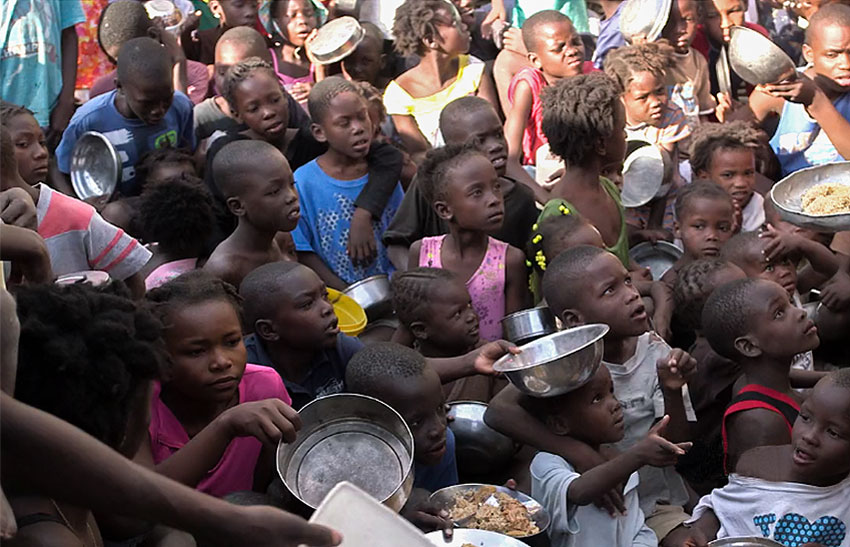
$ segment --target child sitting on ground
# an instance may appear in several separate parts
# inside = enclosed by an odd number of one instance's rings
[[[439,119],[442,108],[453,100],[466,95],[479,95],[495,106],[498,102],[493,84],[481,61],[466,54],[469,48],[470,38],[467,29],[453,5],[442,0],[407,0],[397,9],[393,26],[396,50],[403,56],[418,55],[421,59],[420,63],[389,83],[384,94],[384,102],[407,150],[418,163],[430,147],[440,145]]]
[[[372,145],[373,129],[366,102],[354,84],[340,77],[330,77],[314,85],[308,104],[313,123],[314,138],[328,145],[328,151],[295,171],[296,185],[301,202],[302,214],[293,235],[300,261],[311,267],[329,286],[340,290],[352,283],[373,275],[393,273],[394,269],[380,240],[383,233],[402,200],[403,193],[398,183],[379,216],[371,220],[374,236],[378,237],[376,255],[355,261],[348,251],[349,243],[348,234],[351,229],[355,207],[355,200],[365,187],[370,177],[369,151]]]
[[[813,15],[807,28],[803,54],[809,64],[793,81],[771,85],[759,86],[750,98],[749,105],[757,120],[763,124],[772,124],[777,116],[779,121],[770,143],[782,167],[782,177],[805,167],[830,163],[850,158],[850,68],[845,60],[836,63],[836,51],[847,51],[846,35],[850,30],[850,6],[836,3],[822,8]]]
[[[259,267],[248,274],[241,283],[239,292],[244,302],[245,331],[252,333],[244,338],[249,361],[276,369],[292,398],[294,408],[299,409],[314,399],[343,391],[346,366],[353,355],[364,347],[358,339],[340,333],[333,306],[328,300],[326,284],[309,268],[296,262],[272,262]]]
[[[54,190],[45,184],[29,185],[23,180],[17,169],[14,147],[8,129],[3,124],[0,128],[2,139],[0,147],[0,191],[16,187],[25,191],[36,205],[37,219],[36,230],[45,241],[53,271],[57,276],[89,270],[99,270],[107,272],[111,278],[125,281],[136,299],[144,296],[144,281],[140,272],[151,256],[150,252],[122,230],[108,223],[88,204]]]
[[[308,45],[320,23],[313,0],[275,0],[270,3],[269,13],[276,35],[276,41],[272,56],[274,68],[287,92],[291,94],[295,100],[304,105],[315,82],[322,79],[325,69],[324,65],[312,63]]]
[[[178,481],[219,497],[235,491],[252,490],[264,491],[271,479],[271,466],[258,465],[263,448],[274,451],[279,441],[292,442],[300,423],[297,413],[289,406],[290,398],[278,374],[272,369],[247,363],[242,337],[239,296],[229,284],[198,271],[185,273],[146,294],[165,326],[163,336],[172,367],[169,376],[154,390],[148,437],[140,452],[140,457],[152,458],[158,472]]]
[[[451,101],[440,114],[440,126],[442,134],[447,144],[461,145],[476,142],[487,154],[498,175],[505,207],[505,220],[499,228],[489,233],[494,238],[522,249],[530,236],[531,228],[538,214],[534,195],[530,188],[539,188],[520,166],[513,170],[507,158],[508,149],[500,119],[492,105],[481,97],[467,96]],[[390,256],[397,268],[406,270],[409,248],[417,239],[448,233],[448,226],[424,197],[419,183],[414,183],[407,191],[398,211],[384,235],[383,241],[387,245]]]
[[[241,26],[253,27],[257,24],[258,6],[258,0],[209,0],[209,9],[218,20],[218,26],[209,29],[197,31],[186,29],[181,36],[181,44],[188,59],[200,62],[206,65],[214,65],[214,52],[217,41],[228,29]]]
[[[498,229],[504,221],[504,205],[498,176],[488,157],[473,146],[449,145],[429,152],[418,173],[418,184],[436,212],[449,226],[449,234],[441,236],[427,237],[411,245],[408,264],[448,269],[464,280],[472,298],[473,306],[480,319],[480,335],[483,340],[498,340],[502,336],[500,320],[506,315],[525,308],[528,300],[524,254],[518,249],[491,237],[488,233]]]
[[[122,196],[135,196],[141,193],[143,182],[136,176],[135,166],[145,152],[165,146],[195,148],[192,114],[193,105],[185,94],[173,90],[171,61],[167,52],[156,40],[145,37],[129,40],[122,46],[118,56],[117,89],[90,100],[76,111],[63,135],[56,152],[58,170],[69,178],[71,155],[78,139],[87,131],[96,131],[104,134],[116,149],[121,162],[122,170],[117,192]]]
[[[537,149],[548,141],[542,130],[543,109],[540,95],[542,90],[560,80],[594,70],[591,63],[585,60],[583,41],[569,18],[556,10],[543,10],[529,17],[522,26],[522,38],[528,53],[528,58],[532,66],[521,69],[513,78],[508,89],[508,96],[511,106],[508,111],[505,127],[510,159],[528,165],[535,165]]]
[[[695,420],[688,396],[682,389],[696,364],[687,353],[679,349],[672,349],[650,330],[645,308],[628,272],[613,254],[597,247],[579,246],[563,252],[547,266],[543,282],[543,291],[551,311],[567,327],[596,323],[606,324],[610,328],[604,339],[603,362],[613,377],[615,395],[622,401],[625,417],[625,438],[616,444],[619,450],[627,450],[648,433],[657,419],[669,415],[668,435],[674,443],[690,438],[688,421]],[[581,473],[604,463],[605,459],[581,441],[555,435],[527,412],[528,398],[509,385],[492,400],[485,416],[487,424],[521,442],[561,456]],[[656,469],[644,466],[639,469],[640,481],[638,492],[641,509],[646,516],[647,524],[662,541],[688,517],[682,507],[689,499],[682,478],[672,468]]]
[[[299,198],[294,185],[293,176],[286,158],[273,146],[263,141],[251,140],[239,140],[228,144],[217,154],[212,167],[215,180],[225,198],[228,209],[238,220],[237,228],[215,248],[204,267],[205,271],[231,284],[238,285],[249,272],[264,264],[285,259],[275,238],[278,232],[289,232],[295,229],[300,217]]]
[[[795,355],[815,349],[819,343],[816,327],[803,310],[794,306],[786,290],[776,283],[762,279],[745,279],[726,284],[716,289],[707,300],[702,315],[704,333],[713,350],[721,356],[736,362],[742,371],[743,388],[739,389],[724,414],[722,428],[726,472],[734,472],[741,454],[754,447],[789,443],[791,427],[799,410],[799,396],[790,389],[789,370]]]
[[[658,545],[656,534],[645,524],[645,516],[640,507],[638,496],[639,479],[637,471],[649,465],[661,468],[674,465],[679,457],[689,449],[691,443],[673,443],[662,437],[670,417],[665,416],[646,435],[620,454],[581,473],[562,456],[540,451],[531,462],[532,494],[549,512],[552,522],[547,531],[552,547],[594,547],[602,545],[621,546],[627,545],[652,547]],[[598,452],[600,445],[621,442],[625,436],[624,410],[617,398],[610,372],[602,365],[585,384],[565,394],[550,398],[530,399],[528,403],[536,417],[554,435],[571,437]],[[590,504],[611,489],[619,489],[623,486],[624,513],[613,518],[603,510]]]
[[[148,188],[142,195],[139,214],[145,239],[153,255],[143,271],[146,289],[150,290],[184,273],[196,269],[206,256],[207,235],[213,230],[215,220],[211,198],[201,180],[194,176],[179,175]]]
[[[691,167],[695,177],[710,180],[725,190],[732,198],[739,219],[736,223],[736,230],[747,232],[758,230],[764,222],[764,197],[755,191],[756,177],[756,150],[761,146],[759,132],[747,123],[739,121],[722,124],[703,124],[695,133],[691,144],[690,159]]]
[[[803,402],[791,432],[790,443],[779,446],[765,446],[748,451],[741,456],[736,473],[730,476],[728,485],[702,498],[695,509],[690,525],[691,536],[686,544],[703,547],[709,539],[748,536],[772,539],[782,545],[847,545],[847,528],[850,518],[847,503],[847,492],[850,487],[850,447],[845,433],[850,427],[850,369],[845,368],[831,373],[816,385],[811,395]]]

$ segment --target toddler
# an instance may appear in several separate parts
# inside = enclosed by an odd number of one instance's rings
[[[319,24],[319,18],[312,0],[273,0],[270,4],[270,15],[274,29],[280,41],[276,46],[272,56],[275,70],[286,90],[298,103],[305,104],[313,84],[324,75],[324,65],[314,64],[309,56],[309,40],[312,39]]]
[[[188,272],[148,292],[147,299],[154,307],[165,326],[163,336],[171,365],[168,377],[154,390],[146,448],[158,472],[209,494],[220,497],[235,491],[252,490],[255,485],[263,492],[271,479],[271,468],[258,466],[263,448],[274,451],[280,439],[291,443],[300,424],[297,414],[289,405],[290,400],[283,383],[273,369],[246,363],[246,351],[242,339],[239,298],[233,287],[202,272]]]
[[[481,339],[496,340],[501,338],[500,320],[506,315],[524,308],[527,300],[526,273],[522,251],[487,235],[500,227],[504,219],[504,206],[499,179],[488,157],[473,146],[448,145],[429,153],[418,174],[418,183],[437,214],[449,224],[449,234],[441,236],[427,237],[413,244],[410,249],[408,264],[448,269],[464,280],[472,298],[473,306],[480,319]]]
[[[213,65],[215,60],[215,49],[217,41],[228,29],[241,26],[254,27],[258,21],[258,0],[209,0],[209,8],[212,13],[219,21],[218,27],[197,31],[186,29],[181,36],[181,44],[188,59],[200,62],[206,65]]]
[[[531,66],[522,69],[513,78],[508,89],[508,96],[511,106],[507,114],[505,129],[511,159],[529,165],[535,165],[537,149],[548,141],[542,130],[543,109],[540,97],[542,89],[563,79],[593,70],[592,63],[585,61],[584,46],[581,38],[568,17],[555,10],[544,10],[533,15],[526,20],[522,28],[522,36]]]

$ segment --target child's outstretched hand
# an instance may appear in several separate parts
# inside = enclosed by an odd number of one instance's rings
[[[807,107],[811,105],[819,92],[822,93],[813,80],[803,73],[797,73],[794,79],[776,84],[758,85],[756,89],[772,96],[784,99],[794,103],[802,104]]]
[[[667,358],[659,359],[656,365],[658,377],[663,388],[670,390],[679,390],[686,384],[689,377],[695,372],[697,364],[696,360],[683,350],[676,348],[671,351]]]
[[[264,400],[244,403],[235,406],[222,413],[220,417],[230,437],[253,437],[270,446],[276,445],[282,440],[287,443],[294,441],[296,437],[296,433],[301,427],[301,419],[296,411],[279,399],[268,399]]]
[[[763,230],[759,233],[759,237],[769,240],[763,251],[765,262],[770,262],[799,251],[802,236],[794,232],[781,232],[777,230],[770,224],[765,224]]]
[[[492,376],[498,374],[493,368],[494,363],[500,358],[508,353],[516,354],[520,354],[520,349],[513,344],[504,340],[499,340],[488,343],[473,351],[474,358],[473,367],[477,374]]]
[[[821,289],[821,301],[830,311],[837,312],[842,312],[850,308],[850,274],[839,270],[835,275],[824,283]]]
[[[430,494],[426,490],[420,489],[415,489],[411,494],[407,502],[401,511],[401,515],[406,519],[419,528],[427,532],[438,530],[442,530],[445,536],[449,538],[452,536],[453,524],[448,511],[436,507],[430,501]]]
[[[357,207],[354,211],[351,222],[348,243],[348,254],[352,262],[357,266],[365,267],[372,263],[377,256],[377,244],[372,225],[372,216],[370,212],[364,209]]]
[[[663,437],[664,431],[670,419],[669,415],[665,415],[662,419],[651,428],[647,436],[637,443],[631,450],[644,465],[649,465],[657,467],[663,467],[674,465],[677,461],[679,456],[684,455],[693,444],[689,442],[679,443],[672,443]]]

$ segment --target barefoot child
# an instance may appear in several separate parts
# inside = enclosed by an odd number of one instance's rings
[[[526,275],[523,252],[491,237],[487,234],[500,227],[504,219],[504,206],[500,185],[495,170],[486,155],[471,146],[446,145],[429,153],[418,174],[418,183],[439,216],[449,224],[449,234],[425,238],[413,244],[410,249],[408,264],[448,269],[464,280],[472,298],[473,306],[480,319],[481,337],[485,340],[497,340],[501,338],[501,318],[524,308],[528,299]]]

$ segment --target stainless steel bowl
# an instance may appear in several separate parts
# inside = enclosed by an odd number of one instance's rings
[[[450,405],[448,426],[454,434],[456,443],[455,450],[458,468],[462,475],[482,475],[496,472],[504,468],[512,460],[517,448],[512,439],[488,427],[484,421],[484,415],[487,409],[487,404],[476,401],[454,401]]]
[[[80,136],[73,149],[70,162],[70,176],[73,188],[79,199],[84,200],[96,197],[105,197],[112,196],[121,179],[121,163],[117,151],[109,140],[99,132],[89,131]]]
[[[627,142],[627,156],[623,165],[623,185],[621,195],[623,206],[632,208],[642,206],[656,197],[665,181],[665,177],[668,171],[662,148],[645,141],[633,140]]]
[[[284,485],[297,499],[313,509],[317,508],[327,493],[339,482],[349,481],[396,511],[401,509],[412,490],[413,480],[412,468],[414,448],[413,437],[407,425],[398,413],[383,402],[368,396],[353,394],[338,394],[317,399],[303,407],[299,413],[303,424],[294,443],[288,444],[280,443],[277,450],[277,471]]]
[[[557,327],[555,318],[548,307],[537,307],[516,312],[504,317],[501,321],[503,334],[506,339],[516,344],[524,344],[543,336],[557,332]]]
[[[639,244],[633,247],[629,252],[630,257],[641,266],[649,268],[654,280],[660,280],[663,275],[670,269],[677,260],[683,256],[683,251],[671,243],[664,241],[658,241],[657,243],[645,242]]]
[[[520,347],[521,351],[518,355],[509,354],[499,359],[494,365],[495,370],[504,374],[513,385],[522,392],[535,397],[552,397],[574,390],[588,381],[595,373],[602,360],[603,350],[603,338],[609,329],[605,324],[591,324],[570,329],[546,336]]]
[[[440,547],[462,547],[465,545],[470,544],[476,547],[528,547],[525,543],[509,536],[489,531],[473,529],[454,529],[452,538],[448,541],[444,540],[442,531],[430,532],[424,536],[433,544]]]
[[[783,545],[769,538],[759,537],[730,537],[711,541],[707,544],[711,547],[780,547]]]
[[[786,221],[798,226],[822,232],[833,232],[850,230],[850,213],[839,213],[827,215],[811,215],[803,212],[801,206],[802,195],[810,188],[818,184],[829,182],[850,186],[850,161],[846,161],[802,169],[793,173],[776,183],[770,191],[770,197],[781,218]]]
[[[347,287],[342,293],[354,299],[365,311],[370,323],[379,319],[390,317],[393,313],[390,283],[387,275],[382,274],[369,277],[353,284]]]
[[[672,0],[627,0],[620,17],[620,28],[621,32],[627,40],[640,36],[645,36],[646,40],[651,42],[658,39],[668,19],[672,4]]]
[[[728,48],[729,63],[734,71],[744,80],[753,85],[778,83],[795,75],[796,67],[791,58],[768,38],[756,31],[742,26],[733,26],[730,31],[730,40]]]
[[[523,538],[535,537],[546,533],[552,518],[541,504],[529,496],[519,491],[500,486],[472,483],[468,483],[445,488],[435,491],[430,498],[431,503],[437,508],[449,510],[453,505],[456,498],[469,492],[473,492],[485,487],[490,487],[515,499],[528,509],[529,516],[539,529],[540,533],[529,536],[517,536]]]
[[[350,16],[344,16],[333,20],[320,27],[316,36],[309,46],[310,51],[319,63],[324,65],[337,62],[351,54],[363,39],[365,32],[357,20]]]

